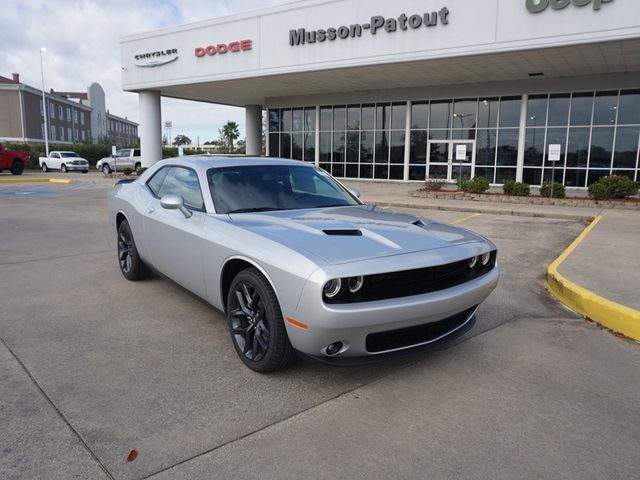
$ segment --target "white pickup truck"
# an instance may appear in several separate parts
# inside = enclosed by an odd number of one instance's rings
[[[99,160],[96,165],[97,169],[102,171],[106,175],[116,171],[121,171],[127,168],[129,168],[135,171],[141,166],[140,148],[127,148],[123,149],[117,150],[115,156],[111,156],[105,157]]]
[[[76,153],[71,151],[51,151],[48,157],[39,157],[39,164],[43,171],[47,172],[50,170],[59,170],[63,173],[70,171],[82,171],[82,173],[87,173],[89,168],[89,162],[85,159],[81,157]]]

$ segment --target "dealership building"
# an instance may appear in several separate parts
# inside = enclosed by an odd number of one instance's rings
[[[426,178],[456,179],[459,173],[485,177],[496,185],[513,178],[536,186],[553,175],[569,187],[584,187],[605,175],[620,174],[639,180],[640,100],[640,2],[636,0],[365,0],[306,0],[126,37],[121,40],[123,90],[139,93],[143,162],[147,166],[161,158],[161,96],[245,107],[247,154],[299,159],[315,163],[338,177],[417,182]],[[265,130],[266,152],[262,151]]]

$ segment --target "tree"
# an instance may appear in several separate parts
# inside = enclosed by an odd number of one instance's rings
[[[174,144],[178,146],[183,145],[191,145],[192,142],[190,138],[185,135],[181,134],[180,134],[175,137]]]
[[[230,153],[233,153],[234,147],[234,141],[239,138],[240,135],[238,125],[235,121],[228,121],[219,131],[219,135],[225,142],[228,145]]]

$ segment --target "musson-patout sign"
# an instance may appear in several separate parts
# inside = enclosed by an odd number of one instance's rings
[[[400,31],[414,30],[426,27],[434,27],[439,24],[448,25],[450,12],[447,7],[443,7],[439,11],[430,13],[407,15],[403,13],[396,18],[389,18],[379,15],[372,16],[368,23],[346,25],[315,30],[307,30],[303,28],[289,30],[289,40],[290,46],[294,46],[331,41],[360,37],[367,31],[372,35],[376,35],[379,31],[389,33]]]

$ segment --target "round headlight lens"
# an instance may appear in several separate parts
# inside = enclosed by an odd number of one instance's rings
[[[468,264],[470,269],[476,268],[478,264],[479,257],[474,256],[468,260]]]
[[[487,266],[489,263],[491,258],[491,254],[492,253],[488,252],[484,254],[483,253],[481,260],[481,262],[483,266]]]
[[[351,293],[356,293],[362,288],[364,281],[363,276],[358,276],[356,277],[350,277],[347,282],[348,288]]]
[[[324,294],[327,298],[332,299],[336,297],[340,293],[342,286],[342,282],[340,278],[334,279],[326,283],[323,290]]]

